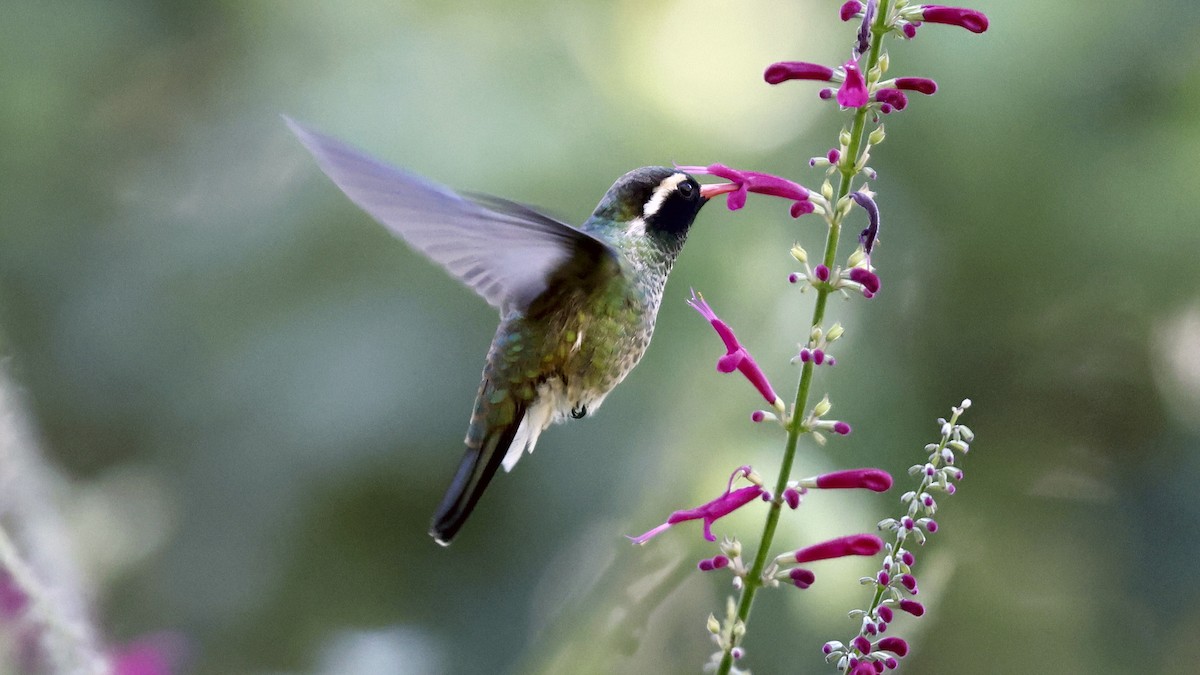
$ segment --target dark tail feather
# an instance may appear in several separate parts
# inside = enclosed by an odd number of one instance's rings
[[[510,424],[489,429],[478,447],[467,447],[458,469],[441,503],[435,512],[429,533],[441,545],[448,546],[473,510],[484,491],[497,471],[512,442],[524,414],[524,408],[519,406]]]

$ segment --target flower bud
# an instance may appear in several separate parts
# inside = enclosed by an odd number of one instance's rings
[[[813,413],[814,417],[822,417],[830,411],[832,405],[827,394],[814,406]]]

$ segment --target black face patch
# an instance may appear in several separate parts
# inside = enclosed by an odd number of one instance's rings
[[[674,172],[662,180],[651,193],[642,210],[647,234],[657,234],[679,237],[685,236],[699,210],[706,201],[700,194],[700,186],[692,177],[680,172]]]
[[[699,184],[690,176],[678,170],[665,167],[643,167],[629,172],[617,180],[594,211],[593,217],[634,227],[628,231],[656,237],[666,244],[674,245],[681,244],[698,210],[707,200],[701,196]]]

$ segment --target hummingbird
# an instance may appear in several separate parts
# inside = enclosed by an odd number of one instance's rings
[[[618,178],[581,226],[575,227],[528,206],[493,196],[466,196],[381,161],[335,139],[307,128],[285,116],[287,124],[330,179],[357,205],[395,235],[455,276],[499,311],[501,320],[489,349],[467,431],[463,457],[432,520],[429,532],[440,545],[448,545],[459,531],[501,465],[509,472],[526,452],[532,452],[541,433],[552,424],[596,412],[608,394],[639,363],[651,339],[666,280],[699,210],[713,195],[730,190],[732,184],[702,185],[684,171],[660,166],[637,168]]]

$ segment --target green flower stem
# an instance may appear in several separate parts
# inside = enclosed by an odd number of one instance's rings
[[[745,577],[737,612],[737,621],[744,626],[748,620],[756,592],[763,584],[762,575],[767,563],[783,505],[783,495],[792,471],[800,435],[809,431],[803,423],[804,412],[807,408],[814,369],[814,363],[810,361],[803,365],[792,412],[792,417],[787,426],[788,433],[778,478],[758,549],[752,566]],[[837,206],[850,192],[856,172],[855,167],[863,142],[868,110],[865,106],[856,110],[851,129],[846,158],[840,171],[841,176],[838,188],[830,205],[833,210],[823,260],[827,268],[834,269],[841,227],[842,215]],[[878,64],[884,28],[884,19],[890,10],[890,0],[879,0],[866,66],[861,69],[865,74]],[[823,322],[830,289],[818,286],[811,327],[816,328]],[[726,647],[717,671],[718,675],[728,675],[733,665],[733,640]]]

